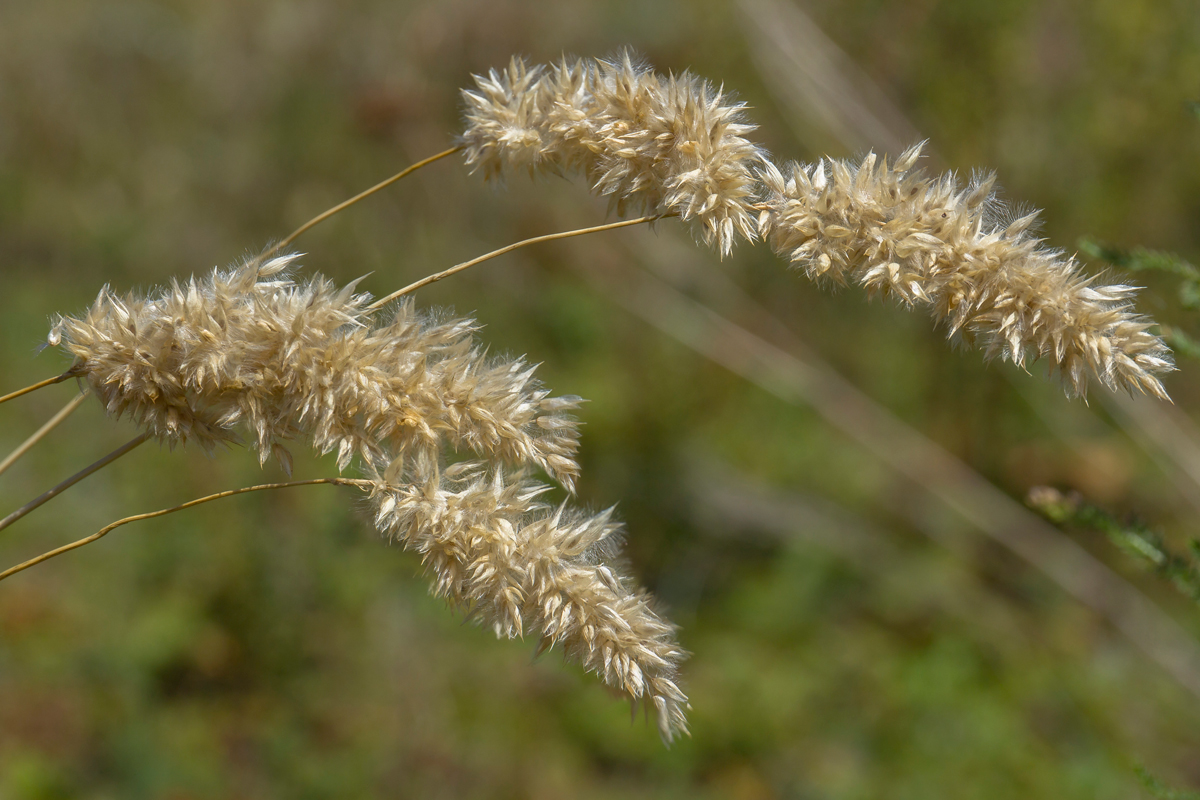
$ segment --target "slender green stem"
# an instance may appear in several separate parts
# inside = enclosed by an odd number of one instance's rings
[[[261,262],[273,254],[287,247],[305,232],[323,221],[358,202],[380,191],[419,169],[457,152],[462,149],[461,145],[446,150],[422,160],[410,166],[393,176],[341,203],[329,209],[305,223],[285,238],[269,248],[254,260]]]
[[[0,463],[0,475],[5,471],[73,412],[86,398],[89,393],[85,390],[74,398],[68,403],[37,431],[14,450]]]
[[[46,552],[34,558],[10,568],[0,573],[0,581],[45,561],[98,540],[117,528],[132,522],[158,517],[216,500],[250,492],[299,486],[324,484],[337,485],[369,486],[371,481],[340,478],[322,478],[316,479],[258,485],[225,491],[192,500],[172,507],[131,516],[118,520],[106,526],[95,533],[71,543]]]
[[[0,520],[0,530],[4,529],[38,507],[90,475],[106,466],[137,447],[148,439],[151,434],[143,433],[54,487]]]
[[[640,217],[636,219],[625,220],[598,226],[554,233],[523,240],[493,251],[466,262],[458,264],[441,272],[430,275],[372,303],[368,308],[375,310],[394,300],[425,286],[455,274],[490,259],[529,245],[636,225],[655,221],[663,218],[677,215],[672,213]]]

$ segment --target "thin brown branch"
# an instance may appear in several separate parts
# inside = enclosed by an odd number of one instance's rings
[[[394,300],[432,283],[436,282],[483,262],[525,246],[636,225],[655,221],[663,218],[678,215],[673,213],[652,215],[629,220],[624,220],[593,227],[572,230],[535,237],[517,242],[454,266],[441,272],[430,275],[372,303],[368,308],[375,310]]]
[[[79,394],[69,402],[47,422],[6,457],[0,464],[0,475],[4,472],[14,463],[80,406],[88,394],[87,389]]]
[[[44,380],[8,394],[0,396],[0,404],[48,386],[63,382],[77,375],[77,371],[73,368],[55,377]]]
[[[0,521],[0,531],[80,481],[111,463],[132,450],[147,440],[151,434],[143,433],[49,490],[10,514]]]
[[[129,523],[162,516],[215,500],[255,491],[319,484],[369,486],[371,481],[340,478],[322,478],[279,483],[258,485],[225,491],[192,500],[172,507],[131,516],[115,521],[91,535],[45,553],[8,569],[0,573],[1,580],[50,559],[98,540],[117,528]]]
[[[460,144],[411,165],[400,172],[351,198],[336,205],[308,221],[282,240],[269,248],[257,257],[256,261],[261,261],[288,246],[304,233],[321,222],[362,200],[380,191],[419,169],[455,153],[463,148]]]

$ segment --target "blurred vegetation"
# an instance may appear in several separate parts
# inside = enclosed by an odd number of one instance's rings
[[[1200,792],[1196,792],[1174,789],[1169,787],[1143,767],[1139,766],[1137,770],[1138,777],[1151,796],[1160,800],[1200,800]]]
[[[1200,308],[1200,271],[1193,265],[1175,254],[1151,250],[1141,247],[1123,249],[1099,242],[1089,237],[1085,237],[1079,240],[1080,250],[1090,258],[1109,263],[1117,268],[1131,272],[1158,271],[1178,278],[1177,299],[1183,308],[1193,312]],[[1200,343],[1184,331],[1171,326],[1160,326],[1165,340],[1177,355],[1193,359],[1200,357]]]
[[[632,567],[681,627],[694,736],[669,749],[594,682],[548,655],[531,664],[532,643],[496,641],[430,599],[416,558],[380,541],[348,489],[314,487],[243,497],[123,529],[97,544],[0,583],[0,798],[459,797],[1129,798],[1200,786],[1200,703],[1102,620],[910,480],[894,473],[810,411],[782,402],[648,328],[578,276],[624,258],[587,237],[519,252],[423,291],[419,302],[476,312],[493,349],[528,353],[556,393],[585,395],[582,499],[599,507],[619,502]],[[535,4],[504,0],[289,2],[275,0],[0,3],[0,392],[57,374],[63,357],[38,350],[52,314],[81,310],[103,285],[145,287],[228,263],[451,140],[468,77],[523,53],[535,61],[635,47],[662,71],[690,68],[735,90],[751,104],[761,139],[779,159],[849,154],[817,118],[787,114],[777,75],[760,75],[746,26],[753,5],[712,0]],[[1197,257],[1200,204],[1200,9],[1187,1],[1074,3],[1025,0],[813,0],[802,7],[936,148],[935,168],[995,168],[1012,199],[1045,209],[1043,235],[1053,244],[1095,239]],[[848,291],[831,295],[784,271],[766,248],[743,247],[717,267],[868,395],[1016,498],[1038,483],[1075,491],[1120,516],[1136,511],[1172,550],[1195,532],[1196,488],[1098,392],[1088,404],[1066,400],[1054,382],[952,350],[926,319]],[[381,292],[519,238],[600,222],[606,211],[576,182],[515,180],[498,192],[449,161],[429,168],[304,236],[305,269]],[[144,447],[0,534],[0,563],[5,567],[130,514],[278,476],[241,449],[216,455]],[[2,507],[12,509],[133,435],[90,402],[0,480]],[[67,383],[0,408],[0,453],[7,453],[72,396]],[[773,529],[701,500],[743,482],[786,497],[789,513]],[[1196,634],[1196,608],[1082,532],[1078,539]],[[1176,276],[1147,272],[1139,306],[1168,326],[1189,327]],[[654,241],[677,254],[682,282],[713,260],[663,223]],[[1198,372],[1188,363],[1167,383],[1180,413],[1200,408]],[[332,463],[295,454],[297,478],[333,475]],[[632,257],[663,263],[631,234]],[[740,507],[762,512],[762,495],[745,490]]]
[[[1033,487],[1027,501],[1054,522],[1100,532],[1133,558],[1151,569],[1160,577],[1171,583],[1188,598],[1200,605],[1200,539],[1189,539],[1185,552],[1174,552],[1163,541],[1162,536],[1137,520],[1121,521],[1100,508],[1086,503],[1077,495],[1064,495],[1048,487]]]

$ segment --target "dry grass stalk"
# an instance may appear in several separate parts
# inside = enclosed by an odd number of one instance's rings
[[[1084,396],[1090,377],[1109,387],[1168,399],[1158,376],[1174,369],[1168,348],[1150,329],[1154,323],[1132,312],[1133,286],[1097,284],[1071,259],[1028,233],[1036,214],[1012,218],[995,197],[992,176],[979,178],[962,188],[950,175],[930,178],[914,170],[921,146],[906,151],[892,167],[872,153],[856,164],[831,159],[812,165],[776,167],[744,134],[754,128],[743,120],[742,109],[693,75],[658,77],[625,54],[611,61],[566,60],[547,69],[514,59],[506,70],[476,78],[477,90],[464,92],[467,103],[463,141],[467,163],[491,178],[518,169],[553,171],[582,168],[599,193],[662,212],[668,210],[699,224],[704,240],[727,254],[735,237],[768,239],[774,249],[812,278],[859,285],[914,306],[924,306],[960,340],[981,342],[987,358],[1002,357],[1021,365],[1043,357],[1061,372],[1069,394]],[[757,213],[757,231],[749,221]]]
[[[91,535],[54,549],[0,572],[0,581],[51,559],[94,542],[116,529],[129,523],[162,516],[216,500],[256,491],[312,485],[353,485],[360,486],[367,482],[353,479],[335,478],[320,478],[283,483],[265,484],[224,491],[195,499],[168,508],[126,517],[109,524]]]
[[[561,644],[566,656],[656,711],[664,739],[685,731],[686,698],[677,686],[677,665],[683,656],[670,625],[652,611],[644,594],[631,588],[612,563],[618,531],[609,514],[589,515],[561,506],[551,511],[537,499],[549,488],[531,481],[524,470],[540,467],[570,491],[578,474],[576,421],[568,414],[582,402],[578,397],[551,397],[533,378],[533,368],[521,360],[488,360],[474,340],[474,322],[418,313],[411,302],[395,303],[382,324],[375,317],[384,314],[352,285],[339,289],[318,276],[300,284],[285,275],[295,256],[279,256],[166,287],[150,297],[118,297],[106,288],[86,315],[56,321],[50,339],[76,357],[75,370],[104,402],[111,416],[131,416],[149,434],[169,443],[193,441],[208,449],[237,439],[238,429],[248,429],[262,460],[273,455],[290,464],[284,442],[308,437],[320,452],[337,452],[341,468],[357,455],[368,471],[380,530],[421,554],[433,576],[435,591],[490,624],[498,635],[513,637],[536,631],[544,646]],[[483,459],[443,468],[448,453],[468,451]],[[93,540],[94,536],[23,565],[22,569]]]
[[[631,226],[646,223],[652,223],[672,214],[664,214],[619,221],[598,226],[560,232],[534,237],[516,242],[454,266],[416,281],[372,303],[368,308],[373,309],[380,308],[425,286],[441,280],[496,257],[530,245]]]
[[[533,634],[656,712],[664,739],[686,730],[674,630],[613,565],[620,531],[609,515],[549,506],[528,470],[539,467],[570,491],[579,475],[575,410],[581,398],[549,396],[524,360],[489,360],[474,339],[474,322],[417,312],[407,300],[381,312],[395,298],[493,256],[535,242],[679,215],[724,256],[739,238],[763,238],[813,279],[862,284],[867,290],[926,307],[956,335],[1019,364],[1043,356],[1061,370],[1070,393],[1084,394],[1090,374],[1108,387],[1167,397],[1157,376],[1173,368],[1166,346],[1131,309],[1131,286],[1095,286],[1071,261],[1027,234],[1033,215],[1006,220],[987,177],[962,188],[949,177],[929,179],[913,171],[920,147],[905,152],[894,167],[870,154],[857,165],[836,161],[777,169],[752,141],[742,106],[691,74],[660,77],[625,54],[611,60],[565,60],[546,69],[515,60],[468,91],[462,142],[315,218],[255,260],[140,297],[103,290],[87,314],[57,320],[48,339],[76,358],[68,373],[6,396],[1,401],[73,376],[83,377],[113,417],[131,416],[149,436],[171,444],[193,441],[209,451],[247,431],[262,460],[275,456],[290,471],[286,442],[305,437],[322,453],[336,452],[340,469],[358,456],[368,480],[326,479],[313,482],[354,483],[369,491],[379,530],[421,554],[438,593],[507,637]],[[514,171],[580,171],[620,211],[632,205],[648,212],[645,218],[527,240],[430,276],[374,303],[352,285],[339,288],[319,276],[300,283],[287,275],[296,256],[273,254],[309,227],[421,166],[458,151],[489,179]],[[127,520],[8,571],[1,578],[93,540]],[[209,500],[266,487],[248,487],[139,517],[156,516]]]
[[[142,433],[43,493],[6,516],[0,520],[1,531],[84,479],[107,466],[143,444],[150,436],[146,433]]]
[[[79,393],[39,429],[16,448],[0,462],[0,474],[2,474],[27,452],[69,416],[86,400],[88,393],[84,391]]]
[[[423,167],[449,156],[462,149],[462,146],[455,146],[410,165],[396,174],[348,199],[328,209],[305,223],[283,239],[271,246],[256,258],[261,261],[281,251],[286,251],[291,244],[308,230],[340,212],[388,187]]]
[[[68,371],[60,375],[37,382],[31,385],[4,395],[0,397],[0,404],[20,397],[51,385],[63,382],[75,376],[69,369]]]

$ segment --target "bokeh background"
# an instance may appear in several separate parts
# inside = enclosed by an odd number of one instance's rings
[[[1176,544],[1196,532],[1198,369],[1189,363],[1167,381],[1175,407],[1095,394],[1070,402],[1040,364],[1027,373],[952,349],[927,318],[849,291],[830,293],[785,270],[765,247],[742,246],[722,263],[668,223],[525,249],[421,292],[418,302],[476,314],[492,350],[527,354],[556,393],[585,395],[582,502],[617,507],[629,526],[629,566],[681,627],[693,736],[665,749],[652,727],[553,652],[533,661],[531,642],[497,641],[430,598],[417,558],[381,541],[352,490],[318,487],[242,497],[141,524],[0,584],[0,798],[730,797],[735,798],[1126,798],[1142,796],[1136,764],[1181,787],[1200,787],[1200,672],[1185,663],[1200,628],[1200,612],[1095,535],[1040,526],[1017,507],[1030,487],[1047,483],[1158,527]],[[662,71],[694,70],[750,103],[760,139],[778,160],[895,149],[929,137],[931,170],[996,169],[1008,200],[1044,209],[1045,238],[1071,251],[1081,235],[1195,256],[1200,249],[1200,8],[1190,1],[1069,0],[663,0],[631,2],[146,0],[0,2],[0,393],[59,372],[63,356],[38,350],[53,314],[81,311],[103,285],[141,289],[226,264],[285,234],[309,217],[453,141],[469,76],[523,54],[536,62],[632,47]],[[456,161],[437,164],[304,236],[304,268],[381,293],[516,239],[611,219],[580,181],[515,179],[502,188],[485,185]],[[242,449],[216,455],[145,446],[0,534],[0,564],[8,566],[130,514],[281,476]],[[10,510],[134,435],[91,402],[0,479],[2,507]],[[771,370],[734,353],[723,367],[683,342],[702,311],[658,314],[678,291],[788,352]],[[0,407],[0,453],[17,445],[77,391],[66,383]],[[1168,323],[1197,329],[1175,301],[1172,282],[1151,277],[1139,305]],[[1154,603],[1159,626],[1131,638],[1118,619],[1131,600]],[[296,477],[332,475],[335,467],[296,448]],[[1113,600],[1106,610],[1063,589],[1074,580]],[[1015,538],[1036,543],[1023,559],[1010,546]]]

